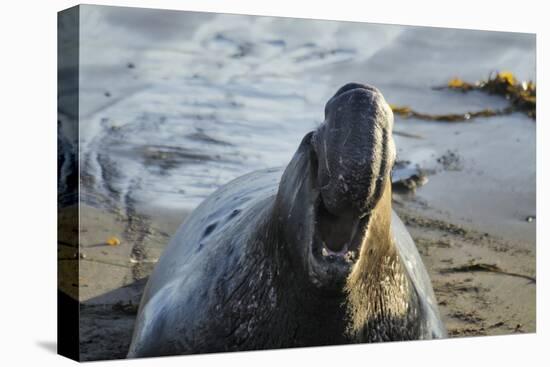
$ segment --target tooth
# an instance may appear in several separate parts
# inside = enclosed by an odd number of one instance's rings
[[[326,257],[329,255],[327,250],[324,246],[322,249],[322,254],[325,258]]]
[[[356,255],[355,251],[351,250],[346,252],[345,259],[348,262],[350,262],[354,261]]]

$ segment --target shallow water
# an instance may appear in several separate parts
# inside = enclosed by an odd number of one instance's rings
[[[252,170],[287,164],[304,135],[322,122],[324,104],[341,85],[351,81],[373,84],[381,90],[388,102],[432,113],[461,112],[506,106],[506,101],[478,93],[465,94],[431,89],[455,76],[471,81],[486,78],[492,70],[511,70],[520,79],[535,79],[535,35],[371,24],[90,6],[82,6],[80,44],[80,143],[83,198],[89,204],[126,210],[191,210],[221,184]],[[520,114],[477,120],[461,124],[433,123],[396,118],[395,130],[420,135],[422,139],[395,136],[399,157],[435,171],[428,184],[418,191],[418,197],[427,202],[433,211],[505,236],[534,242],[534,224],[523,221],[526,216],[535,214],[535,122]],[[459,170],[446,170],[436,160],[449,150],[456,151],[461,160]],[[60,97],[71,94],[61,86]]]

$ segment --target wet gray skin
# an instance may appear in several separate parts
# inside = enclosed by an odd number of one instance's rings
[[[383,200],[391,206],[391,191],[387,190],[395,154],[392,136],[393,115],[380,92],[373,87],[352,83],[341,88],[326,104],[324,123],[305,136],[287,167],[257,171],[238,178],[217,190],[198,207],[172,238],[149,280],[142,298],[128,357],[136,357],[341,344],[364,342],[439,338],[445,336],[430,281],[412,240],[403,224],[390,208],[382,221],[378,209]],[[378,251],[378,243],[369,236],[369,229],[376,227],[374,216],[391,234],[392,241]],[[395,263],[388,267],[378,266],[376,253],[395,253]],[[376,289],[369,290],[369,284],[375,284]],[[383,292],[381,299],[375,292]]]

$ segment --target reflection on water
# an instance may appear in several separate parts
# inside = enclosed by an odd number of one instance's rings
[[[434,113],[473,110],[505,103],[493,97],[432,91],[429,87],[440,84],[456,74],[468,80],[483,78],[493,69],[512,69],[520,79],[534,78],[534,35],[294,19],[227,15],[91,6],[84,6],[81,15],[80,133],[81,173],[84,201],[98,205],[123,208],[133,203],[172,208],[193,208],[206,196],[222,184],[251,170],[286,164],[296,149],[303,135],[322,122],[324,104],[339,86],[351,80],[375,84],[390,102],[415,106],[420,110]]]

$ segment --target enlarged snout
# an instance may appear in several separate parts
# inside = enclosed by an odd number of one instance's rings
[[[325,109],[325,121],[313,132],[308,133],[303,139],[297,151],[283,173],[277,195],[276,210],[291,258],[300,261],[296,264],[304,269],[304,273],[316,288],[334,294],[341,292],[353,266],[359,262],[363,245],[372,215],[388,187],[391,169],[395,158],[395,150],[392,136],[393,114],[380,92],[374,87],[353,83],[343,86],[327,103]]]
[[[392,137],[393,117],[392,111],[377,88],[354,83],[350,83],[341,88],[327,103],[325,109],[325,121],[317,130],[311,140],[317,159],[317,182],[323,205],[329,215],[342,218],[344,222],[349,222],[350,217],[361,217],[367,215],[374,207],[379,199],[395,158],[395,149]]]

